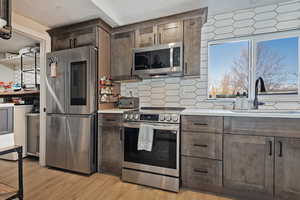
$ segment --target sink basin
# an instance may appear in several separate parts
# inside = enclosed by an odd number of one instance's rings
[[[241,113],[267,113],[282,114],[300,114],[300,109],[299,111],[297,110],[232,110],[232,112]]]

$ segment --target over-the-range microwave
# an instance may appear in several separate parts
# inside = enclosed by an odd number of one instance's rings
[[[137,48],[132,51],[134,51],[133,56],[134,56],[133,61],[133,74],[143,78],[152,78],[164,76],[183,76],[183,43],[169,43],[171,44],[157,45],[152,47],[142,48]]]

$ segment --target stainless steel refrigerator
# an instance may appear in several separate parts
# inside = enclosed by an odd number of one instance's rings
[[[95,172],[96,166],[96,137],[97,131],[96,127],[97,99],[97,52],[95,48],[91,46],[83,47],[54,52],[47,54],[47,108],[46,154],[46,165],[50,167],[55,167],[81,173],[88,174]]]

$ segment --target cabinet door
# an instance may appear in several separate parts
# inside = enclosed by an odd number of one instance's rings
[[[131,75],[132,75],[133,59],[134,37],[134,32],[126,32],[124,33],[119,33],[112,36],[111,43],[111,75],[113,80],[123,80],[130,79]]]
[[[73,46],[74,48],[79,47],[91,45],[97,46],[96,43],[96,28],[87,28],[89,29],[85,29],[76,31],[72,34],[73,38]]]
[[[52,51],[57,51],[67,49],[73,48],[73,39],[71,35],[72,34],[63,34],[61,35],[52,37]]]
[[[183,27],[182,22],[172,22],[170,23],[158,25],[158,43],[161,44],[166,44],[171,43],[182,42],[183,40]]]
[[[189,19],[184,21],[184,75],[187,76],[199,76],[200,74],[200,67],[201,35],[202,21],[200,17],[199,18]]]
[[[102,151],[100,167],[102,172],[107,173],[113,174],[119,176],[121,175],[122,167],[122,159],[123,161],[122,152],[122,142],[121,137],[122,131],[120,127],[110,127],[102,126],[100,130],[101,137],[102,141],[101,140],[102,146]]]
[[[13,107],[6,108],[4,107],[2,108],[0,108],[0,135],[5,134],[12,133],[13,131],[14,118],[12,117],[14,116],[13,112]]]
[[[225,135],[224,138],[224,187],[228,189],[232,189],[236,191],[249,192],[250,194],[254,193],[269,196],[273,196],[273,179],[274,153],[273,155],[274,147],[274,138],[272,137],[251,136],[231,135]]]
[[[153,26],[148,26],[150,27],[145,27],[139,28],[136,32],[136,47],[138,48],[147,47],[155,45],[156,41],[156,34],[155,27]]]
[[[296,200],[300,199],[300,175],[299,171],[300,163],[300,140],[292,138],[276,138],[275,163],[275,191],[276,199],[285,200]]]

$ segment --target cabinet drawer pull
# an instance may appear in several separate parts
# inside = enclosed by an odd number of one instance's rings
[[[201,147],[206,148],[208,147],[208,145],[194,144],[193,146],[197,147]]]
[[[273,150],[272,145],[272,141],[269,141],[269,149],[270,147],[269,152],[269,156],[272,156],[272,152]]]
[[[279,142],[279,148],[280,146],[279,151],[279,157],[283,157],[283,144],[280,140]]]
[[[189,63],[185,62],[185,66],[184,69],[185,67],[184,71],[186,75],[188,72],[188,64]]]
[[[69,48],[72,48],[72,39],[69,39]]]
[[[73,46],[75,49],[77,46],[77,39],[75,37],[73,40],[74,45]]]
[[[207,174],[208,174],[208,170],[194,169],[194,172],[198,173]]]
[[[120,141],[123,141],[123,129],[121,127],[119,131],[121,132],[119,132],[120,134]]]
[[[159,33],[159,44],[163,43],[162,42],[162,35],[163,34]]]
[[[208,126],[208,124],[206,123],[193,123],[194,125],[199,126]]]
[[[116,122],[116,120],[112,119],[105,119],[105,121],[112,122]]]

